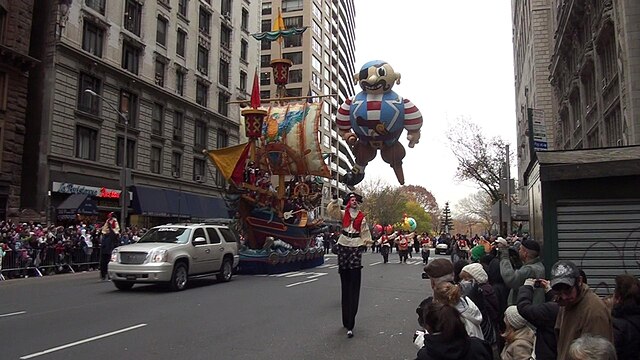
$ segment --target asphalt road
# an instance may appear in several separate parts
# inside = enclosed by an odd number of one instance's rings
[[[137,285],[129,292],[118,291],[110,282],[100,282],[98,272],[91,272],[4,281],[0,283],[0,359],[71,360],[160,359],[414,359],[417,352],[412,343],[412,335],[418,326],[415,309],[421,300],[432,294],[426,280],[421,280],[422,260],[416,255],[406,264],[398,264],[398,255],[394,251],[388,264],[382,264],[381,254],[364,253],[363,260],[362,286],[354,338],[348,339],[341,323],[340,284],[335,255],[327,255],[323,266],[299,272],[266,276],[235,275],[230,283],[218,283],[214,277],[194,280],[184,292],[170,292],[158,285]]]

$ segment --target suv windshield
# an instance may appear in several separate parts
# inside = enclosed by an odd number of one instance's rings
[[[190,231],[188,228],[178,227],[162,227],[158,228],[154,228],[150,230],[144,235],[140,239],[137,243],[165,243],[186,244],[189,239]]]

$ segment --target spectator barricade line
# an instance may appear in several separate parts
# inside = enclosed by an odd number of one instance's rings
[[[99,263],[100,248],[96,247],[87,249],[76,247],[64,250],[48,247],[43,249],[26,249],[14,250],[8,249],[0,260],[0,280],[32,276],[38,276],[49,275],[61,273],[74,273],[78,271],[98,269]]]

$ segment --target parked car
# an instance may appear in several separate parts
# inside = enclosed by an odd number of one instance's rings
[[[219,222],[217,223],[185,224],[171,224],[154,227],[142,236],[137,243],[118,247],[113,250],[108,268],[109,277],[115,286],[121,290],[129,290],[137,283],[165,283],[174,291],[179,291],[185,288],[190,278],[212,275],[216,275],[219,281],[229,281],[239,262],[237,237],[227,224]]]

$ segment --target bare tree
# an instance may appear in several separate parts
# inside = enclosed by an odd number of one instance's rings
[[[493,222],[491,214],[493,201],[485,191],[479,191],[462,199],[458,202],[456,207],[459,213],[465,218],[475,219],[477,223],[481,223],[487,232],[492,228]]]
[[[480,126],[465,118],[460,118],[455,124],[448,129],[447,138],[449,140],[451,149],[458,161],[458,166],[455,177],[458,181],[471,180],[480,186],[481,189],[489,195],[493,203],[501,199],[501,195],[499,190],[500,184],[500,177],[505,158],[504,149],[507,142],[499,137],[486,138]]]

